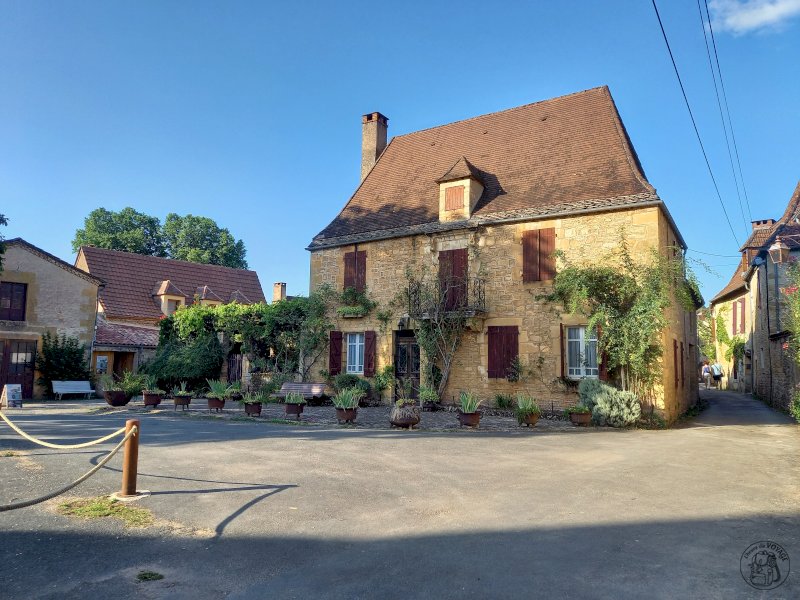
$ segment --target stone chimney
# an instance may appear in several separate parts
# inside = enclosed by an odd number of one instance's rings
[[[274,303],[286,299],[286,282],[276,282],[273,286],[273,297],[272,302]]]
[[[754,230],[767,227],[770,227],[775,224],[775,219],[764,219],[752,221],[752,229]]]
[[[374,112],[362,116],[362,151],[361,174],[361,181],[363,181],[376,162],[378,158],[385,148],[387,144],[387,140],[388,118],[378,112]]]

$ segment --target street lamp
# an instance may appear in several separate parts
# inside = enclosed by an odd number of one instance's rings
[[[789,259],[790,248],[785,244],[780,236],[778,236],[773,244],[769,247],[768,252],[773,263],[777,265],[785,262]]]

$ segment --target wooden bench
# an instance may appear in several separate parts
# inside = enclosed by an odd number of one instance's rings
[[[296,393],[302,395],[304,399],[308,400],[321,399],[326,397],[325,388],[325,383],[301,383],[285,382],[279,391],[272,395],[279,398],[284,398],[290,393]]]
[[[73,394],[84,395],[88,398],[96,393],[92,388],[89,381],[54,381],[52,382],[54,394],[57,400],[60,400],[64,394]]]

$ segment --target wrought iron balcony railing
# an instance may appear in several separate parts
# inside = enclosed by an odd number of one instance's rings
[[[408,311],[410,316],[420,319],[427,319],[447,315],[454,316],[473,317],[486,312],[485,280],[477,277],[454,277],[450,278],[442,278],[435,282],[429,283],[414,281],[409,284],[408,293],[409,306]]]

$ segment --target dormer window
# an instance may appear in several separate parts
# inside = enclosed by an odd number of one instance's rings
[[[169,316],[175,313],[182,305],[181,300],[177,299],[168,299],[166,305],[167,306],[166,311],[166,315]]]
[[[154,288],[152,295],[162,313],[167,316],[172,314],[181,307],[186,305],[186,295],[169,280],[164,280],[157,283]]]
[[[439,221],[465,220],[470,218],[484,190],[480,172],[465,157],[461,157],[437,182],[439,186]]]

